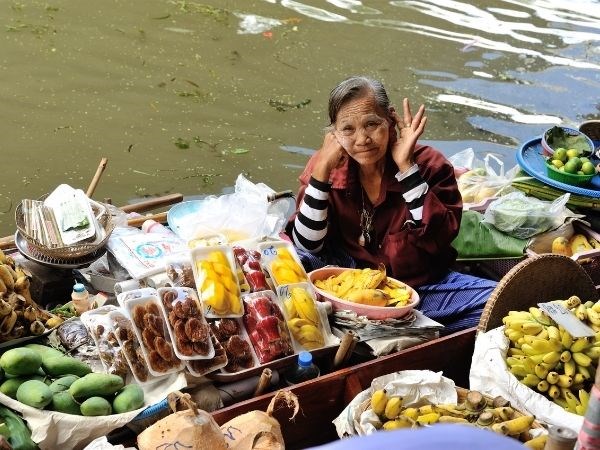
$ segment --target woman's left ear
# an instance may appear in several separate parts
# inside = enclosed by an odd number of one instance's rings
[[[389,120],[389,145],[393,145],[396,142],[398,138],[397,131],[395,124],[393,120]]]

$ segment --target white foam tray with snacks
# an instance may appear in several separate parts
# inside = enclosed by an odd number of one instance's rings
[[[205,359],[213,359],[215,352],[210,335],[208,324],[202,312],[202,307],[194,289],[182,287],[173,287],[169,288],[166,287],[158,289],[158,296],[160,300],[160,304],[163,314],[167,319],[165,323],[176,355],[181,361]],[[181,320],[198,319],[205,328],[208,342],[207,348],[208,350],[206,354],[201,354],[192,350],[193,355],[186,355],[182,353],[180,346],[180,341],[169,319],[170,313],[165,304],[164,297],[168,292],[174,292],[176,296],[172,304],[174,305],[183,301],[187,298],[191,299],[196,307],[196,311],[191,313],[184,319],[180,317]],[[183,340],[190,341],[186,333]]]
[[[163,331],[160,335],[169,343],[172,345],[166,325],[166,319],[160,308],[160,301],[157,295],[150,295],[137,298],[131,298],[125,301],[125,308],[132,321],[133,328],[140,345],[142,353],[148,365],[148,368],[151,374],[158,377],[183,370],[184,366],[181,360],[178,359],[179,365],[173,365],[169,370],[163,371],[158,371],[153,368],[150,362],[149,352],[148,352],[142,337],[142,332],[134,321],[134,309],[138,306],[153,304],[157,307],[163,322]]]
[[[130,371],[136,383],[142,386],[151,384],[165,379],[167,375],[156,377],[150,373],[146,362],[142,360],[143,369],[147,372],[144,374],[140,373],[133,367],[136,367],[132,359],[138,355],[129,355],[125,348],[124,342],[121,338],[120,333],[115,330],[115,337],[122,350],[124,356],[129,366]],[[131,329],[134,334],[132,338],[134,348],[139,348],[141,346],[133,329],[133,324],[123,309],[120,308],[109,312],[108,316],[113,324],[113,328],[122,315],[129,323]]]

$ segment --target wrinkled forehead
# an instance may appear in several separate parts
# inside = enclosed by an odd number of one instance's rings
[[[360,120],[366,117],[371,117],[387,118],[387,113],[378,106],[372,93],[368,93],[361,97],[350,99],[341,106],[336,117],[336,123],[347,122],[352,122]]]

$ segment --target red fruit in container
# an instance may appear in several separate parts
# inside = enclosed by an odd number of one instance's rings
[[[260,271],[252,271],[245,274],[246,279],[251,288],[251,292],[257,292],[270,289],[269,288],[266,281],[265,275]]]

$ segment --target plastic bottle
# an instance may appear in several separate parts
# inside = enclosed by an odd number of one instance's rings
[[[292,385],[298,383],[300,383],[319,376],[320,372],[319,368],[313,363],[312,354],[306,351],[303,351],[298,354],[297,366],[290,370],[285,376],[285,380],[288,385]]]
[[[89,294],[85,287],[82,283],[74,283],[73,290],[71,296],[72,303],[76,311],[80,315],[87,310],[91,309],[91,303],[90,299]]]

